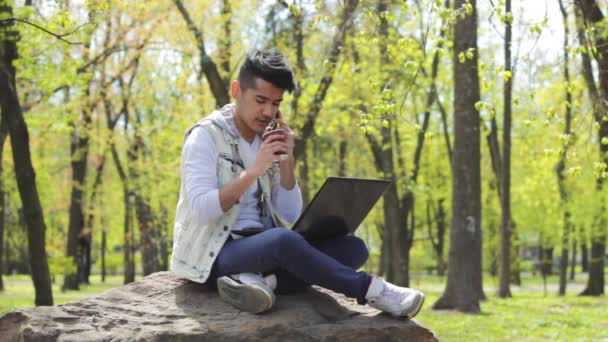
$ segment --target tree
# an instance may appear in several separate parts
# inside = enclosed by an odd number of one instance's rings
[[[3,165],[3,155],[5,142],[8,134],[7,127],[4,120],[0,120],[0,291],[4,291],[4,286],[2,274],[4,271],[4,264],[5,260],[3,259],[4,255],[4,236],[6,221],[6,216],[7,204],[5,200],[5,183],[3,178],[4,174]]]
[[[443,294],[433,306],[434,309],[455,309],[465,312],[480,312],[479,301],[483,296],[481,266],[481,194],[480,171],[480,117],[476,104],[480,99],[480,93],[478,69],[477,24],[476,1],[456,0],[454,9],[460,14],[454,28],[454,49],[453,56],[454,78],[454,136],[452,194],[452,218],[450,230],[450,245],[447,284]]]
[[[346,0],[343,5],[343,8],[340,14],[340,22],[332,39],[327,59],[327,63],[324,63],[323,71],[311,103],[304,120],[304,124],[300,127],[298,140],[295,147],[294,154],[296,160],[300,161],[301,165],[299,169],[301,182],[303,186],[302,190],[304,201],[307,202],[309,198],[308,179],[309,175],[307,157],[307,146],[315,134],[315,126],[328,91],[333,81],[334,75],[338,61],[344,45],[348,31],[353,23],[352,19],[359,2],[358,0]],[[297,65],[301,67],[302,62],[299,57]],[[292,103],[293,108],[298,108],[298,105]],[[299,21],[296,16],[296,23]],[[300,97],[296,91],[296,96]],[[300,49],[297,53],[301,54]],[[296,37],[299,41],[300,37]]]
[[[582,54],[583,73],[593,107],[594,118],[598,128],[599,158],[601,164],[608,165],[608,34],[605,29],[600,29],[601,25],[605,25],[604,16],[596,0],[577,0],[576,4],[579,9],[579,39],[587,45],[589,51],[593,56],[598,65],[599,88],[596,84],[591,65],[591,61],[587,54]],[[589,267],[589,276],[587,286],[581,295],[600,295],[604,293],[604,257],[606,249],[606,206],[605,199],[602,195],[604,184],[604,176],[600,173],[596,180],[596,187],[600,200],[596,217],[591,233],[591,255]],[[594,27],[597,29],[591,31],[590,36],[585,36],[583,26],[588,27]]]
[[[206,77],[218,107],[222,107],[230,102],[230,98],[228,92],[228,88],[222,79],[216,64],[208,54],[207,51],[202,30],[195,25],[187,9],[181,0],[174,0],[174,4],[175,4],[187,25],[188,30],[193,34],[199,51],[199,61],[200,67],[198,75],[199,82],[201,80],[203,75]],[[230,12],[230,6],[227,1],[224,6],[223,11]],[[229,40],[229,37],[224,38]]]
[[[30,261],[30,269],[35,289],[35,305],[53,305],[53,300],[49,270],[46,252],[45,239],[46,226],[35,180],[35,174],[32,164],[30,153],[28,128],[24,120],[22,110],[17,92],[16,73],[13,63],[18,57],[17,44],[19,37],[15,29],[13,20],[2,20],[0,26],[0,107],[4,124],[8,127],[13,155],[16,177],[27,226]],[[0,4],[0,18],[12,18],[12,7],[4,0]]]
[[[384,179],[390,179],[391,183],[385,192],[383,209],[384,217],[384,226],[382,242],[382,253],[381,257],[386,275],[387,280],[402,286],[409,286],[409,251],[412,241],[407,220],[408,216],[412,214],[409,210],[411,206],[403,202],[409,199],[402,200],[399,196],[397,189],[398,177],[394,163],[395,152],[393,141],[396,130],[394,120],[387,120],[388,124],[384,124],[380,130],[380,143],[370,134],[366,135],[373,152],[377,169],[382,172]],[[388,5],[387,1],[380,1],[377,6],[377,13],[379,20],[379,48],[381,75],[387,74],[385,68],[390,65],[388,53],[389,29],[387,17]],[[381,89],[382,93],[391,94],[388,80],[384,75]],[[394,101],[390,95],[381,95],[389,101]],[[380,113],[385,115],[393,113]]]
[[[510,273],[511,260],[510,256],[511,248],[511,202],[510,198],[511,188],[511,127],[512,105],[512,78],[511,55],[512,25],[511,0],[506,0],[505,5],[505,41],[504,46],[505,68],[505,78],[503,94],[504,118],[503,127],[503,150],[500,175],[501,179],[499,183],[501,190],[500,196],[501,202],[501,240],[500,249],[501,261],[499,287],[498,296],[502,298],[511,297],[510,286],[509,288],[511,271]]]
[[[558,179],[558,184],[561,203],[564,208],[563,219],[563,229],[561,245],[560,272],[559,288],[558,293],[563,296],[566,290],[568,261],[568,247],[570,234],[571,230],[570,213],[568,209],[568,191],[566,187],[564,171],[565,170],[567,154],[572,141],[571,132],[572,102],[572,95],[569,68],[569,39],[568,16],[562,0],[559,0],[560,10],[563,16],[564,34],[564,78],[566,91],[564,135],[566,138],[564,145],[560,154],[560,158],[555,168]]]

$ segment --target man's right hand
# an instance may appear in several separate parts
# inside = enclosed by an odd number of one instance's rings
[[[249,168],[251,173],[257,177],[262,176],[271,166],[273,162],[278,159],[277,154],[287,154],[289,147],[286,141],[288,132],[282,131],[279,133],[270,135],[265,140],[261,142],[260,148],[258,149],[254,163]]]

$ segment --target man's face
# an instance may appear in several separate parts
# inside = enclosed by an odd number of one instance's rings
[[[257,78],[254,87],[243,90],[238,81],[233,81],[231,91],[237,106],[236,118],[237,122],[237,126],[245,138],[251,138],[256,134],[262,134],[271,120],[276,117],[280,105],[282,101],[285,90],[277,87],[263,79]]]

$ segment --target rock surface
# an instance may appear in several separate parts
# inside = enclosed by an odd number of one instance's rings
[[[265,314],[255,315],[240,311],[222,301],[215,291],[208,289],[202,285],[182,279],[169,272],[160,272],[133,283],[119,287],[80,301],[49,307],[41,307],[15,310],[0,317],[0,341],[7,341],[178,341],[409,341],[437,341],[436,335],[415,321],[396,319],[368,307],[357,305],[353,300],[332,292],[315,288],[301,294],[278,296],[276,306]]]

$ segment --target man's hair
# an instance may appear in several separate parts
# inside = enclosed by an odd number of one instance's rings
[[[238,80],[242,89],[254,88],[256,79],[260,78],[272,84],[277,87],[291,92],[295,89],[294,72],[283,55],[277,50],[273,48],[268,50],[261,50],[257,49],[248,53],[240,69],[239,73]]]

